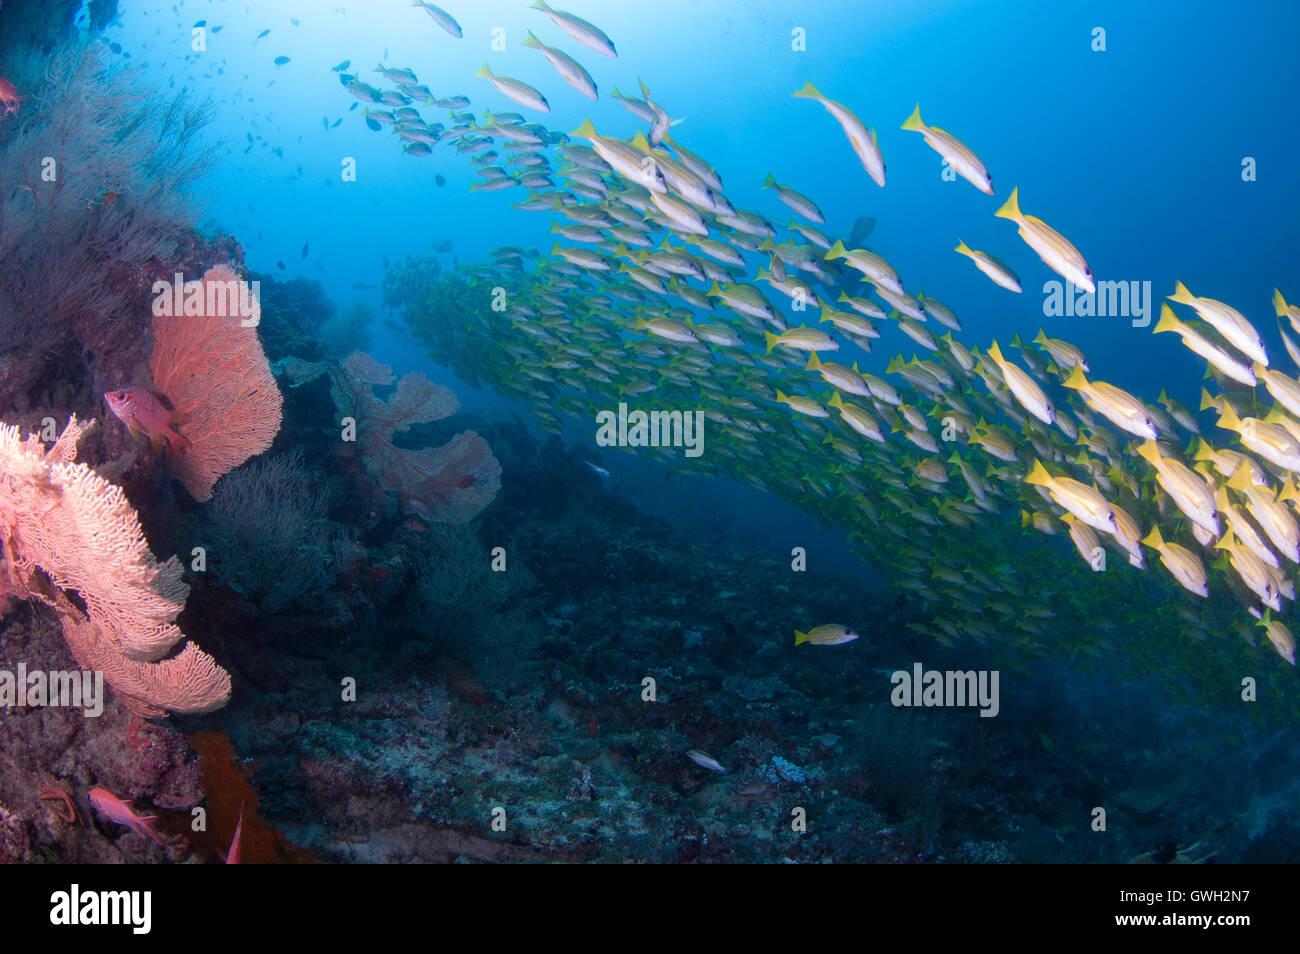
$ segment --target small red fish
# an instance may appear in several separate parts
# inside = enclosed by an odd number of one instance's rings
[[[150,825],[157,820],[157,816],[140,816],[136,814],[129,801],[123,801],[105,789],[96,787],[90,791],[89,798],[91,805],[101,817],[108,821],[123,825],[141,834],[151,837],[161,845],[167,847],[166,843]]]
[[[17,90],[8,80],[0,78],[0,105],[3,105],[5,115],[17,113],[19,102],[27,97],[19,96]]]
[[[144,388],[132,388],[106,392],[104,396],[110,409],[136,436],[145,435],[150,439],[156,451],[166,450],[172,456],[191,445],[191,441],[177,428],[188,416],[175,410],[164,396]]]
[[[229,852],[225,858],[225,864],[240,864],[242,853],[242,821],[245,807],[245,803],[241,803],[241,810]]]

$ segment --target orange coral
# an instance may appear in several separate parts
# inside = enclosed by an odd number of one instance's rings
[[[307,852],[290,843],[280,831],[270,826],[258,813],[259,799],[244,769],[240,766],[231,742],[224,732],[199,731],[189,736],[189,743],[199,755],[202,780],[210,798],[206,838],[187,833],[197,849],[211,857],[228,850],[242,811],[243,819],[241,846],[243,863],[305,863],[314,860]]]
[[[256,300],[245,301],[237,290],[240,277],[229,265],[218,265],[204,273],[202,315],[155,315],[153,322],[154,345],[149,365],[155,386],[184,417],[183,431],[192,444],[169,459],[168,468],[198,501],[211,500],[214,484],[224,474],[269,448],[281,424],[283,400],[255,330],[261,312]]]

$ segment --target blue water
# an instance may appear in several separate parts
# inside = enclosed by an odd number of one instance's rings
[[[1294,92],[1283,77],[1300,13],[1289,3],[1249,4],[1249,15],[1229,15],[1215,3],[863,3],[745,4],[673,2],[609,7],[595,17],[620,50],[618,60],[578,54],[602,90],[637,96],[638,77],[681,123],[673,132],[720,171],[730,200],[786,223],[789,211],[759,186],[767,171],[813,198],[828,215],[827,234],[846,234],[858,215],[877,217],[873,246],[887,253],[901,275],[957,310],[972,345],[1016,329],[1031,334],[1040,326],[1081,346],[1114,383],[1142,390],[1157,359],[1162,384],[1191,404],[1200,361],[1170,341],[1156,345],[1121,319],[1043,318],[1036,288],[1055,278],[1017,238],[1013,224],[991,217],[1012,184],[1020,186],[1022,205],[1069,237],[1101,280],[1151,281],[1154,296],[1168,295],[1179,278],[1196,293],[1236,304],[1279,350],[1269,296],[1294,268],[1300,194],[1292,159],[1299,145]],[[483,62],[550,93],[549,128],[570,130],[588,115],[603,134],[631,135],[638,121],[610,96],[593,105],[563,84],[540,54],[519,46],[527,28],[568,49],[546,17],[515,3],[473,3],[457,13],[467,38],[458,42],[402,2],[322,3],[184,3],[175,8],[123,3],[119,26],[107,32],[156,78],[213,98],[221,111],[211,130],[230,145],[210,183],[213,218],[242,239],[249,260],[319,278],[336,302],[360,297],[353,283],[378,283],[381,259],[429,253],[434,241],[451,239],[457,259],[473,262],[501,243],[549,248],[548,216],[511,209],[520,192],[469,194],[470,170],[464,158],[443,149],[420,161],[399,154],[386,131],[370,132],[330,68],[348,58],[362,80],[381,83],[373,65],[409,65],[437,95],[469,94],[475,108],[518,109],[472,72]],[[997,199],[940,178],[940,158],[917,136],[896,128],[918,101],[927,120],[965,139],[993,173]],[[878,129],[889,172],[886,190],[867,179],[834,120],[815,103],[789,96],[808,79]],[[951,250],[958,239],[1003,258],[1022,278],[1027,293],[1012,299]],[[201,17],[224,27],[202,54],[187,55],[191,24]],[[358,182],[340,182],[342,157],[357,159]],[[791,51],[793,28],[806,30],[807,51]],[[491,51],[491,29],[504,28],[506,51]],[[1257,160],[1257,180],[1241,181],[1245,157]],[[1095,27],[1105,29],[1106,52],[1091,50]],[[395,341],[380,349],[381,359],[398,355]],[[321,117],[345,123],[325,131]],[[310,239],[310,261],[298,256]]]

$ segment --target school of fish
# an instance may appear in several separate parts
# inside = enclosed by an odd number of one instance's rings
[[[786,226],[728,201],[718,169],[678,141],[669,112],[642,82],[639,98],[610,92],[643,126],[629,137],[586,121],[570,134],[546,128],[534,115],[550,112],[544,92],[484,67],[475,74],[528,113],[469,109],[468,95],[437,96],[408,68],[380,67],[388,89],[342,73],[344,88],[368,104],[367,124],[390,126],[408,156],[428,156],[439,144],[469,157],[476,191],[528,190],[514,207],[554,216],[550,255],[510,245],[493,250],[491,261],[444,272],[411,265],[390,271],[388,285],[437,285],[439,303],[414,318],[414,333],[463,377],[530,404],[542,429],[559,433],[564,415],[584,419],[623,400],[655,409],[701,409],[709,426],[707,453],[691,461],[672,448],[637,448],[672,461],[679,471],[726,475],[772,492],[847,530],[857,549],[923,612],[911,627],[949,646],[968,638],[1033,657],[1048,644],[1078,660],[1124,655],[1137,673],[1167,664],[1190,644],[1201,659],[1239,668],[1242,642],[1295,665],[1295,639],[1285,623],[1300,561],[1300,379],[1276,368],[1259,333],[1239,309],[1176,284],[1153,332],[1172,333],[1208,366],[1199,410],[1215,412],[1218,429],[1204,434],[1196,412],[1161,391],[1155,404],[1103,380],[1076,345],[1045,335],[967,347],[956,311],[903,280],[884,255],[823,233],[824,216],[813,200],[769,175],[763,185],[793,216]],[[1022,208],[1014,187],[997,211],[1052,271],[1085,292],[1097,289],[1085,257],[1062,233]],[[885,188],[886,168],[877,131],[809,82],[793,94],[825,108],[872,181]],[[900,128],[919,133],[958,175],[992,197],[993,176],[961,138],[922,120],[919,103]],[[569,38],[605,58],[618,56],[612,41],[592,23],[538,1],[532,5]],[[526,40],[579,95],[595,101],[598,84],[576,58],[529,32]],[[957,240],[956,249],[1000,287],[1019,294],[1020,278],[1000,259]],[[1300,367],[1300,310],[1276,290],[1272,302],[1288,357]],[[855,346],[865,358],[888,342],[921,349],[872,372],[830,353]],[[1068,540],[1079,560],[1073,570],[1060,560],[1064,543],[1026,539],[1024,529]],[[453,37],[462,35],[452,15],[429,3],[416,3]],[[818,632],[797,633],[796,642],[845,643]],[[444,112],[442,122],[424,118],[420,106]]]

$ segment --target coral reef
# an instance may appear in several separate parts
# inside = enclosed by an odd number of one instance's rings
[[[135,513],[118,488],[75,460],[77,440],[95,422],[79,423],[74,416],[48,451],[34,434],[20,441],[18,428],[0,424],[0,540],[7,591],[42,600],[59,614],[71,652],[83,669],[103,671],[105,680],[120,693],[133,713],[150,718],[175,712],[208,712],[225,704],[230,694],[230,677],[211,657],[188,642],[177,656],[166,656],[184,636],[174,622],[189,593],[175,556],[160,565],[148,548]],[[84,610],[70,601],[64,590],[76,590]]]
[[[0,404],[10,414],[38,407],[90,410],[102,392],[132,378],[143,361],[152,282],[169,274],[182,252],[183,235],[196,214],[191,189],[207,170],[211,155],[197,144],[196,134],[209,119],[210,109],[181,97],[159,100],[127,69],[105,65],[98,45],[64,47],[52,56],[18,61],[10,79],[22,86],[28,96],[19,115],[0,126],[0,167],[14,171],[13,184],[0,191]]]

